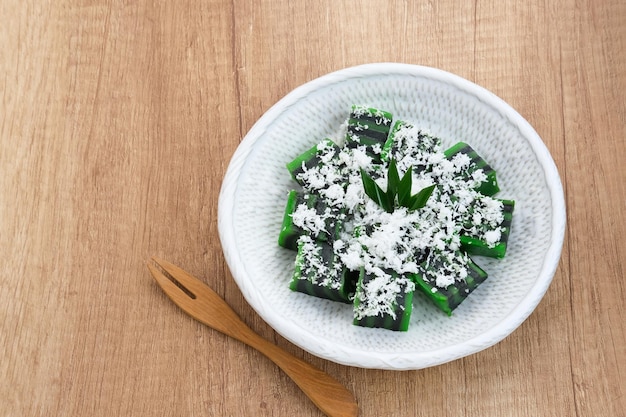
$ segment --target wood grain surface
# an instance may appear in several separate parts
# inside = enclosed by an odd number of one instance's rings
[[[277,367],[257,352],[194,321],[172,304],[150,278],[144,264],[154,254],[180,265],[215,289],[256,332],[342,381],[358,397],[361,416],[626,416],[626,314],[624,309],[626,242],[626,167],[626,2],[621,0],[493,1],[289,1],[285,0],[75,1],[0,0],[0,339],[0,416],[318,416],[322,414]],[[545,298],[522,326],[504,341],[476,355],[420,371],[393,372],[346,367],[314,357],[280,337],[246,304],[225,264],[217,234],[217,196],[229,160],[244,135],[264,112],[294,87],[329,72],[356,64],[386,61],[427,65],[453,72],[491,90],[518,110],[540,134],[556,161],[566,194],[568,224],[561,262]]]

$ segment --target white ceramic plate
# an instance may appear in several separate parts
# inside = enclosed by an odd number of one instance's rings
[[[537,133],[515,110],[491,93],[467,80],[437,69],[404,64],[382,63],[352,67],[320,77],[292,91],[264,114],[246,135],[232,158],[222,185],[219,203],[219,232],[227,263],[245,298],[264,320],[288,340],[317,356],[343,364],[360,367],[405,370],[438,365],[482,350],[502,340],[520,325],[535,308],[548,288],[559,261],[565,228],[565,206],[561,183],[553,160]],[[288,287],[296,254],[277,245],[287,194],[295,185],[284,165],[322,139],[335,133],[347,117],[352,104],[363,104],[392,112],[395,118],[407,120],[441,138],[445,146],[462,140],[473,146],[497,172],[501,191],[497,196],[517,201],[507,254],[503,261],[476,257],[475,261],[488,272],[489,278],[448,317],[422,297],[416,295],[409,331],[399,332],[353,326],[351,306],[292,292]]]

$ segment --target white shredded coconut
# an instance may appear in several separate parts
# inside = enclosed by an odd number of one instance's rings
[[[357,147],[352,151],[351,160],[355,162],[349,166],[352,168],[361,168],[366,169],[371,165],[372,161],[371,157],[366,153],[364,147]],[[356,172],[352,172],[353,175],[356,175]]]
[[[320,193],[322,196],[329,200],[329,205],[335,206],[341,204],[345,196],[345,192],[342,186],[338,184],[331,184],[328,188],[321,190]]]
[[[362,253],[362,248],[359,244],[355,242],[348,247],[345,253],[341,253],[341,261],[345,264],[348,269],[353,270],[359,270],[364,264]]]
[[[305,204],[300,204],[295,210],[292,215],[293,223],[297,226],[301,228],[310,232],[314,236],[318,236],[325,227],[325,220],[323,217],[319,216],[315,209],[307,207]]]
[[[365,317],[389,315],[395,320],[396,318],[396,301],[402,293],[409,293],[414,291],[415,285],[410,279],[404,278],[389,279],[386,275],[378,275],[365,283],[358,289],[356,296],[360,301],[354,312],[356,320],[360,320]],[[404,307],[400,306],[401,310]]]
[[[403,207],[396,207],[392,213],[386,212],[364,193],[360,170],[375,174],[375,180],[384,191],[387,186],[387,168],[375,165],[357,136],[347,132],[347,123],[343,123],[337,138],[348,135],[357,142],[357,146],[336,148],[331,141],[323,141],[317,147],[317,155],[322,164],[308,169],[304,164],[298,178],[306,191],[318,193],[328,207],[322,214],[304,204],[299,205],[292,214],[293,223],[315,237],[326,230],[329,221],[343,221],[341,235],[331,242],[340,266],[356,272],[363,269],[368,278],[357,290],[355,296],[359,301],[359,306],[355,311],[355,318],[388,314],[395,318],[396,301],[401,293],[414,291],[416,285],[409,277],[419,272],[437,291],[467,278],[468,274],[469,257],[460,251],[460,233],[481,239],[493,248],[502,238],[503,206],[501,201],[481,194],[474,189],[488,179],[483,169],[473,169],[471,157],[459,152],[450,159],[446,158],[438,140],[409,124],[402,125],[394,132],[394,146],[387,156],[396,161],[400,177],[412,166],[412,195],[433,184],[438,184],[423,208],[410,211]],[[310,236],[304,236],[304,252],[312,258],[307,261],[308,268],[318,269],[321,281],[333,287],[332,277],[336,278],[337,266],[332,274],[322,262],[318,247]],[[353,108],[354,115],[365,115],[375,118],[377,123],[390,123],[382,112],[374,114],[365,106]],[[368,126],[360,123],[352,126],[355,131],[367,130]],[[372,151],[379,154],[383,148],[378,144]]]
[[[491,247],[495,246],[500,240],[501,238],[501,233],[500,229],[496,229],[487,231],[483,234],[483,238],[486,243]]]

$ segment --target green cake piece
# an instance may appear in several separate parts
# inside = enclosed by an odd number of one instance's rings
[[[387,162],[393,160],[400,161],[409,160],[413,162],[411,165],[414,173],[418,173],[426,168],[426,159],[429,154],[434,152],[440,145],[440,139],[430,135],[418,129],[412,124],[398,119],[393,125],[389,133],[388,138],[383,147],[381,154],[381,160]]]
[[[412,304],[415,284],[408,278],[399,275],[394,271],[385,271],[385,276],[378,277],[372,274],[366,273],[362,267],[360,272],[354,299],[354,325],[373,328],[383,328],[396,331],[407,331],[412,311]]]
[[[420,265],[420,272],[412,276],[418,288],[439,308],[448,315],[464,301],[471,292],[487,279],[487,273],[483,270],[468,256],[459,251],[433,251],[427,260]]]
[[[515,204],[513,200],[496,200],[502,202],[502,221],[492,228],[488,223],[483,223],[477,226],[472,224],[471,221],[467,221],[466,230],[460,237],[461,248],[469,254],[497,258],[502,258],[506,255],[507,244],[511,229],[512,217]],[[487,241],[484,236],[491,234],[491,240]]]
[[[381,160],[381,151],[388,138],[390,128],[392,121],[392,114],[386,111],[360,105],[353,105],[348,122],[346,138],[346,146],[351,149],[360,146],[365,146],[365,152],[378,164]]]
[[[318,195],[311,193],[299,192],[295,190],[290,190],[288,196],[278,240],[279,245],[288,249],[297,250],[297,241],[300,236],[309,235],[318,240],[325,241],[338,237],[342,227],[342,220],[345,216],[345,208],[332,206],[328,205],[325,200]],[[307,220],[306,215],[310,215],[311,219]]]
[[[330,139],[326,138],[291,161],[286,166],[293,179],[301,185],[305,185],[299,176],[299,175],[304,173],[306,169],[309,169],[322,166],[322,162],[321,155],[326,152],[333,152],[336,154],[341,149]]]
[[[480,168],[486,176],[486,180],[481,183],[476,189],[478,191],[487,196],[493,196],[500,190],[498,184],[496,176],[496,172],[471,146],[463,142],[459,142],[444,152],[446,158],[451,159],[457,154],[462,153],[468,156],[471,161],[471,168],[464,173],[463,178],[467,180],[471,178],[471,174]]]
[[[313,207],[315,203],[316,197],[305,200],[303,192],[302,194],[294,190],[291,190],[288,195],[287,201],[284,213],[282,225],[279,233],[278,242],[279,245],[285,248],[293,250],[297,250],[297,241],[299,237],[306,234],[305,230],[294,224],[292,215],[300,204],[304,204],[308,207]]]
[[[307,236],[303,236],[298,241],[298,250],[295,263],[295,270],[289,289],[322,298],[351,304],[355,286],[353,274],[341,262],[330,243],[316,241]]]

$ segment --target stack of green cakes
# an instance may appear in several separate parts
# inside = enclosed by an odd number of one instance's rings
[[[510,231],[514,202],[493,197],[499,190],[495,172],[472,147],[462,142],[444,150],[439,139],[402,120],[394,121],[390,112],[355,104],[348,117],[341,143],[325,138],[286,165],[295,182],[293,190],[289,192],[278,243],[282,247],[296,251],[294,273],[289,285],[292,290],[335,301],[352,304],[354,313],[353,323],[360,326],[404,331],[408,329],[416,289],[420,291],[448,316],[488,277],[469,255],[502,258],[505,254]]]

